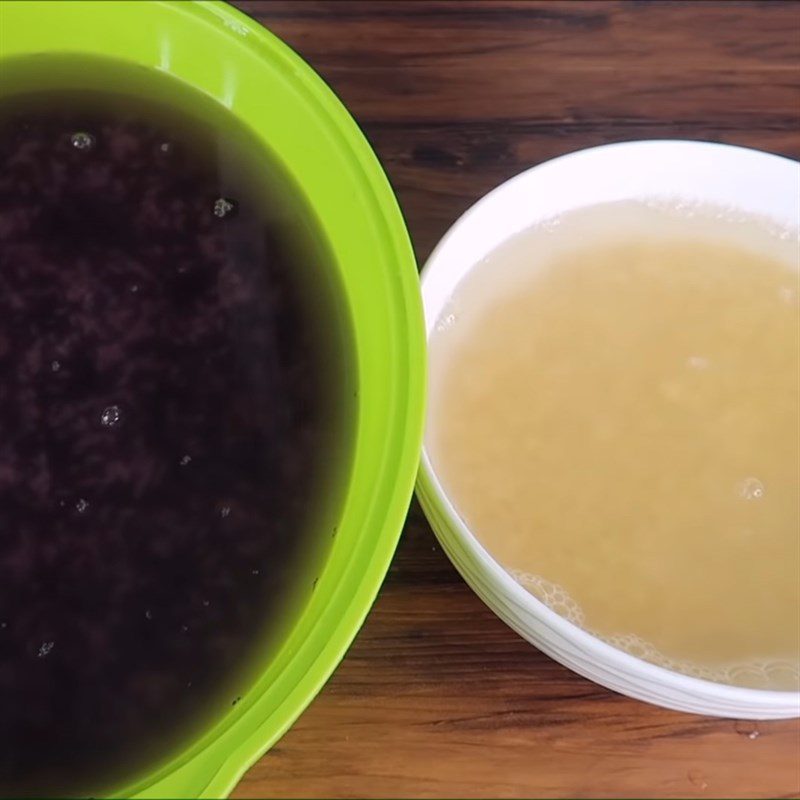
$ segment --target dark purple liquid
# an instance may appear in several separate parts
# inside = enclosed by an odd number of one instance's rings
[[[210,126],[141,108],[126,115],[101,95],[44,95],[0,104],[0,794],[60,794],[101,790],[164,758],[197,721],[220,716],[236,698],[236,679],[273,618],[281,613],[318,487],[331,413],[323,405],[321,332],[307,317],[291,248],[246,183],[244,171]]]

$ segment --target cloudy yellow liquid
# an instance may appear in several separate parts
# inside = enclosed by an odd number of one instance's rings
[[[773,229],[765,222],[714,210],[622,203],[582,209],[517,235],[472,270],[442,313],[430,345],[431,399],[426,440],[433,466],[463,519],[485,547],[520,583],[562,615],[609,642],[643,658],[681,672],[736,685],[785,690],[800,689],[800,311],[798,305],[798,231]]]

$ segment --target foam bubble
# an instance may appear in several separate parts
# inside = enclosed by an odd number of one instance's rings
[[[451,298],[446,301],[441,310],[436,323],[435,328],[437,332],[445,331],[453,327],[456,323],[458,319],[458,311],[454,299]]]
[[[537,226],[537,228],[545,233],[550,234],[554,232],[561,224],[562,220],[560,216],[554,216],[541,221]]]
[[[101,422],[104,427],[112,427],[118,424],[121,419],[121,409],[116,404],[105,408],[101,415]]]
[[[706,357],[695,355],[687,357],[687,366],[693,370],[702,371],[707,369],[710,364],[710,360]]]
[[[455,324],[456,318],[453,313],[448,313],[450,314],[443,315],[439,320],[436,325],[436,330],[441,332],[450,328]]]
[[[70,140],[73,147],[78,150],[89,150],[94,146],[95,142],[94,136],[89,133],[82,131],[72,133]]]
[[[230,215],[235,209],[235,202],[225,197],[221,197],[216,199],[213,206],[213,214],[218,218],[224,218]]]
[[[793,305],[797,303],[798,293],[796,289],[790,286],[781,286],[778,291],[780,300],[787,305]]]
[[[687,660],[675,659],[663,653],[650,642],[632,632],[603,635],[585,624],[585,614],[582,608],[563,587],[540,576],[509,568],[508,573],[522,586],[560,616],[582,628],[597,638],[618,649],[640,659],[669,670],[712,682],[749,688],[768,689],[800,689],[800,663],[785,659],[765,660],[756,659],[719,666],[709,666]]]
[[[758,500],[764,497],[765,491],[763,483],[758,479],[754,477],[747,477],[739,484],[739,496],[746,500]]]
[[[574,624],[582,626],[585,620],[585,616],[582,609],[562,586],[553,583],[539,576],[515,570],[511,570],[510,574],[516,581],[558,614]]]
[[[41,645],[37,653],[38,658],[43,658],[49,655],[53,648],[56,642],[50,641],[44,641]]]

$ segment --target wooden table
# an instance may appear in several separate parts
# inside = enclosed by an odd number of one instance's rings
[[[800,157],[800,7],[797,3],[525,2],[485,0],[478,2],[245,2],[238,3],[303,55],[346,103],[377,151],[400,198],[420,263],[456,217],[489,189],[524,168],[571,150],[618,140],[669,137],[722,141]],[[565,670],[516,636],[472,594],[445,558],[418,507],[413,505],[395,562],[369,619],[335,676],[290,732],[242,779],[235,797],[796,797],[800,792],[800,722],[754,723],[709,719],[659,709],[613,694]]]

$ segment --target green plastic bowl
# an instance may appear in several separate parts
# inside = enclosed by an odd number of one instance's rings
[[[6,59],[43,54],[75,54],[116,59],[127,64],[162,70],[227,107],[269,148],[300,189],[327,241],[352,321],[358,393],[351,468],[337,533],[314,592],[280,647],[236,706],[187,744],[182,752],[133,784],[114,788],[117,796],[160,797],[214,797],[228,794],[247,768],[283,734],[324,684],[346,651],[369,610],[395,549],[412,491],[422,437],[424,394],[424,327],[415,262],[405,226],[392,191],[377,160],[352,118],[320,78],[293,52],[262,27],[228,5],[214,2],[122,2],[6,0],[0,4],[0,72]]]

